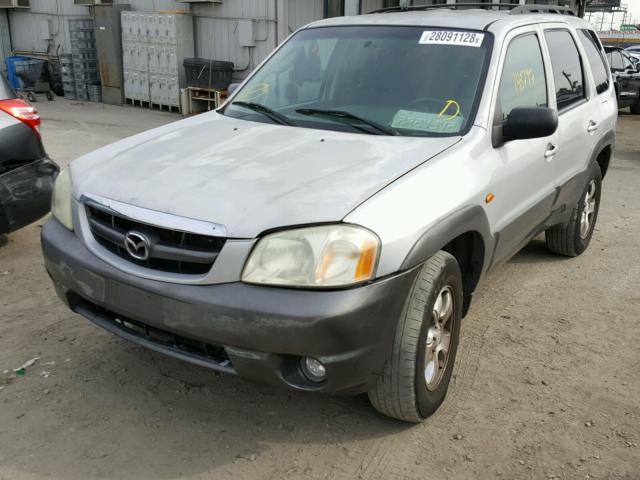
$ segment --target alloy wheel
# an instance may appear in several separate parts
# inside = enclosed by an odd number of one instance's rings
[[[424,373],[424,377],[427,390],[432,391],[436,389],[440,383],[448,363],[454,314],[454,297],[452,288],[449,286],[444,286],[440,291],[434,302],[431,325],[427,333]]]

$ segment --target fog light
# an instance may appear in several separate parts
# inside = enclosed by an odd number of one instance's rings
[[[321,382],[326,379],[326,369],[324,365],[318,360],[314,358],[310,357],[303,357],[301,360],[301,367],[303,372],[307,379],[313,382]]]

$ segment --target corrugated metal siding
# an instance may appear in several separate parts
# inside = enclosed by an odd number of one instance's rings
[[[191,11],[194,17],[196,55],[209,58],[232,61],[241,72],[237,72],[237,76],[241,78],[264,59],[277,46],[276,29],[276,0],[226,0],[220,4],[188,4],[174,0],[116,0],[115,3],[128,4],[136,11]],[[45,52],[49,43],[40,37],[40,21],[49,20],[53,39],[52,51],[69,52],[70,48],[68,29],[68,19],[74,16],[85,16],[89,14],[89,8],[74,5],[72,0],[33,0],[31,10],[11,11],[12,37],[14,49],[19,50]],[[238,21],[244,19],[253,19],[255,47],[240,47],[237,34]],[[313,11],[322,15],[322,0],[291,0],[290,4],[307,3],[321,5]],[[297,9],[300,20],[305,23],[319,17],[305,17],[301,9]]]
[[[7,12],[5,11],[0,11],[0,60],[2,60],[11,54],[11,43]]]
[[[361,10],[363,14],[365,14],[374,10],[380,9],[384,7],[384,0],[362,0],[362,6]]]
[[[288,19],[287,26],[290,33],[307,24],[315,20],[323,18],[323,0],[298,0],[288,2]]]
[[[290,33],[310,22],[323,17],[323,0],[226,0],[222,3],[187,4],[176,0],[116,0],[115,3],[128,4],[136,11],[191,11],[194,17],[196,55],[208,58],[233,61],[239,71],[235,75],[240,78],[246,75],[250,69],[257,65]],[[44,52],[49,48],[53,52],[70,52],[68,25],[69,18],[89,15],[88,7],[74,5],[73,0],[32,0],[32,8],[28,10],[11,10],[8,15],[10,19],[13,50]],[[238,39],[238,20],[253,19],[255,47],[240,47]],[[52,44],[41,38],[40,21],[48,21],[52,35]],[[363,12],[380,6],[383,0],[363,0]]]
[[[53,54],[58,48],[62,52],[68,52],[70,48],[68,28],[68,19],[80,16],[86,16],[90,13],[87,7],[74,5],[73,0],[31,0],[31,10],[24,10],[18,9],[9,11],[9,17],[11,24],[11,36],[14,50],[43,52],[47,50],[48,42],[41,38],[40,21],[48,21],[53,40],[52,44]]]
[[[226,1],[221,4],[192,4],[195,26],[195,52],[199,57],[230,61],[234,62],[237,71],[235,77],[239,79],[247,75],[251,69],[258,65],[276,47],[276,0],[244,0],[242,1]],[[238,20],[253,20],[255,47],[240,47],[238,37]]]

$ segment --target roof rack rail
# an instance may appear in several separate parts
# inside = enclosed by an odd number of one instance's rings
[[[565,6],[542,5],[532,4],[527,5],[521,5],[511,10],[509,14],[518,14],[541,13],[545,13],[565,15],[576,16],[576,12],[569,7]]]
[[[420,6],[396,6],[379,9],[369,12],[370,14],[381,13],[387,13],[403,11],[419,11],[443,9],[454,9],[452,10],[473,8],[486,9],[492,10],[496,9],[511,9],[520,6],[518,3],[493,3],[489,4],[480,2],[461,2],[463,3],[449,4],[419,5]]]
[[[474,8],[483,9],[491,11],[500,10],[510,10],[510,14],[546,13],[576,16],[576,13],[571,8],[564,6],[542,5],[535,4],[521,5],[518,3],[491,3],[469,2],[462,2],[464,3],[411,6],[400,6],[388,7],[368,12],[371,14],[410,11],[422,11],[446,9],[456,10]]]

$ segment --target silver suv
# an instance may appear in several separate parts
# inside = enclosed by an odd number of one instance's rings
[[[574,258],[589,246],[598,213],[602,181],[612,155],[616,124],[616,96],[600,42],[588,23],[568,14],[520,7],[509,12],[417,9],[324,20],[299,29],[235,91],[222,108],[125,139],[76,160],[56,181],[53,204],[54,217],[43,227],[42,242],[46,266],[60,297],[75,312],[114,333],[148,348],[216,370],[309,392],[368,393],[371,403],[383,414],[413,423],[425,419],[443,402],[452,373],[462,318],[467,314],[475,288],[489,269],[508,259],[543,230],[550,252]]]

